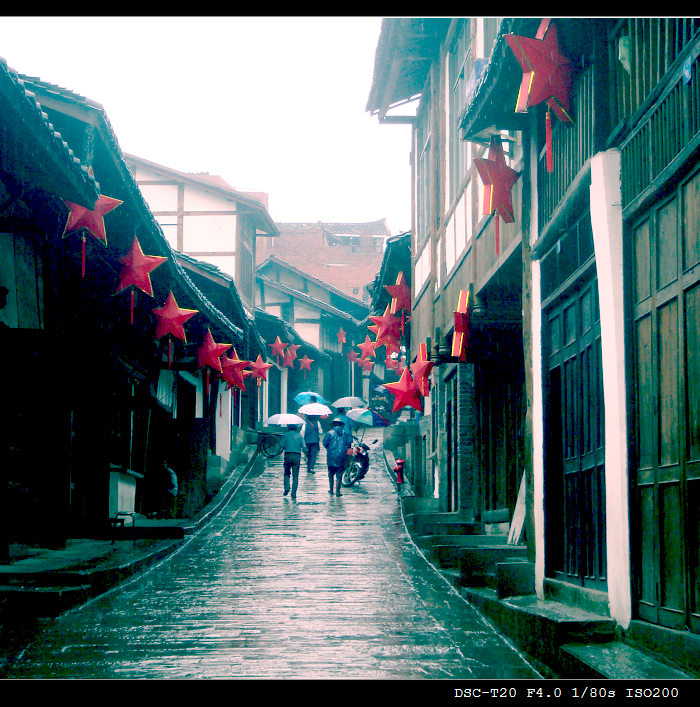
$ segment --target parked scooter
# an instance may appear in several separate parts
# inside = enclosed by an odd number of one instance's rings
[[[366,476],[369,466],[369,452],[370,446],[353,436],[353,443],[350,449],[349,454],[350,458],[342,478],[342,486],[349,487],[360,481]],[[375,439],[370,445],[376,444],[379,440]]]

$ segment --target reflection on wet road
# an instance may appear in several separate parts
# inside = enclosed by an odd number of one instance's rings
[[[283,496],[281,458],[269,461],[260,473],[251,473],[227,507],[184,548],[147,574],[55,620],[26,651],[8,678],[117,678],[422,679],[504,679],[541,677],[424,561],[404,529],[395,488],[384,469],[380,451],[373,450],[370,471],[361,485],[344,490],[341,498],[329,495],[323,448],[315,475],[301,469],[297,502]]]

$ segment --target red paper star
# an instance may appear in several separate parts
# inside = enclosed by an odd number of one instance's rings
[[[428,360],[427,353],[427,346],[425,342],[421,342],[419,346],[419,350],[416,362],[410,365],[410,370],[419,392],[424,397],[429,394],[430,386],[430,374],[434,366],[434,362]]]
[[[346,354],[346,359],[347,357],[348,361],[353,362],[358,361],[359,358],[357,353],[354,349],[352,350]]]
[[[300,370],[304,370],[304,378],[306,378],[306,371],[310,371],[310,365],[314,360],[309,358],[307,355],[304,355],[302,359],[300,359]]]
[[[483,209],[485,216],[496,211],[495,224],[495,249],[498,256],[500,250],[499,227],[499,216],[507,223],[514,223],[514,214],[511,191],[520,174],[506,164],[500,136],[492,136],[490,145],[488,159],[475,158],[474,162],[481,179],[485,187]]]
[[[495,211],[508,223],[514,222],[514,213],[511,194],[512,187],[518,179],[519,173],[508,166],[506,162],[500,136],[492,136],[487,159],[475,158],[474,161],[485,188],[483,208],[485,214],[489,214]]]
[[[387,355],[385,361],[385,366],[396,371],[400,371],[401,365],[398,359],[394,359],[389,355]]]
[[[186,341],[185,331],[183,326],[186,321],[196,314],[198,310],[192,309],[183,309],[179,308],[172,292],[171,291],[163,307],[152,309],[153,313],[158,317],[158,322],[154,338],[158,339],[167,334],[169,334],[181,340]]]
[[[295,345],[290,343],[287,348],[287,352],[289,356],[292,361],[297,358],[297,353],[296,353],[298,349],[302,345]]]
[[[393,408],[393,413],[404,407],[410,406],[421,412],[421,404],[419,391],[409,372],[408,368],[403,368],[399,382],[384,384],[382,386],[395,396]]]
[[[202,344],[198,350],[198,369],[208,366],[218,372],[222,373],[221,358],[222,356],[232,345],[223,343],[219,344],[215,342],[209,329],[208,328]]]
[[[235,386],[241,390],[245,391],[245,377],[251,374],[246,368],[250,363],[250,361],[240,359],[234,347],[232,358],[224,354],[221,358],[222,372],[222,377],[228,384],[228,389]]]
[[[258,386],[260,386],[262,380],[267,380],[267,370],[272,367],[272,364],[268,364],[263,361],[259,353],[256,361],[250,363],[251,375],[257,379]]]
[[[368,318],[377,325],[376,336],[376,346],[382,346],[385,340],[396,340],[400,339],[401,322],[400,318],[390,313],[390,305],[388,305],[385,310],[384,314],[380,316],[373,315]]]
[[[524,73],[516,105],[516,112],[526,112],[528,108],[544,101],[563,122],[573,122],[569,114],[569,95],[571,80],[570,64],[567,58],[560,53],[556,26],[551,24],[551,18],[544,18],[541,23],[535,38],[506,34],[505,39],[513,52]]]
[[[465,361],[468,343],[469,313],[469,290],[460,291],[457,311],[454,312],[454,330],[452,344],[451,355],[461,361]]]
[[[288,366],[293,368],[294,362],[296,355],[292,355],[291,351],[287,350],[283,356],[282,367],[288,367]]]
[[[359,358],[355,360],[357,364],[367,371],[371,370],[374,364],[370,358]]]
[[[129,251],[123,256],[119,260],[123,265],[116,291],[117,293],[133,285],[150,296],[153,296],[152,284],[149,273],[162,264],[168,258],[164,257],[145,255],[144,254],[136,237],[134,237]]]
[[[278,358],[284,354],[284,350],[287,344],[282,342],[277,335],[275,342],[268,344],[272,351],[272,355]]]
[[[401,310],[407,312],[411,312],[411,294],[410,289],[405,279],[403,272],[399,272],[395,285],[384,286],[392,297],[390,312],[394,314]]]
[[[104,215],[121,205],[123,201],[99,194],[94,210],[90,210],[72,202],[65,202],[69,209],[69,213],[63,235],[84,228],[97,239],[103,241],[106,245],[106,233],[104,221]]]
[[[346,343],[346,333],[348,333],[344,331],[342,327],[338,331],[337,335],[337,339],[340,344]]]
[[[375,353],[376,343],[371,340],[367,334],[364,343],[358,345],[358,347],[362,352],[361,358],[366,359],[364,358],[374,357]]]
[[[309,370],[310,372],[310,366],[314,359],[310,359],[307,355],[304,355],[302,359],[300,359],[300,369],[303,370]]]

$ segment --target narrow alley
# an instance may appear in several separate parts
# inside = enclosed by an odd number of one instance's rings
[[[374,447],[368,477],[338,497],[329,495],[323,449],[314,475],[302,466],[296,502],[283,495],[281,458],[259,462],[225,508],[182,549],[145,574],[52,621],[15,664],[7,678],[158,679],[234,678],[267,679],[522,679],[542,677],[511,646],[432,569],[413,544],[403,525],[396,490],[384,467],[381,451]]]

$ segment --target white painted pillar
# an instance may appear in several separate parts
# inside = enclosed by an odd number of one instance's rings
[[[538,598],[544,599],[545,557],[546,548],[545,537],[544,489],[544,384],[542,376],[542,318],[540,260],[531,260],[531,345],[532,367],[532,442],[533,464],[533,515],[535,555],[535,588]],[[530,206],[530,223],[529,227],[531,243],[535,242],[539,236],[537,189],[537,168],[538,160],[536,140],[531,136],[529,162],[532,199]],[[537,135],[534,113],[531,119],[532,126],[531,135]]]
[[[590,196],[592,226],[599,291],[605,416],[605,466],[608,594],[611,616],[624,628],[628,627],[631,617],[631,572],[629,530],[628,465],[628,432],[626,398],[624,327],[623,231],[621,199],[620,157],[619,150],[613,149],[597,154],[592,158]]]
[[[281,398],[280,405],[280,409],[281,413],[287,413],[288,385],[288,381],[289,367],[284,367],[282,368],[280,377],[281,381],[280,392]]]

